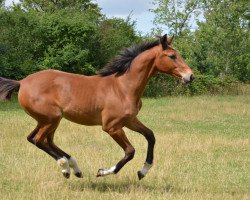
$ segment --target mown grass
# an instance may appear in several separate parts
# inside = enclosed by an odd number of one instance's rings
[[[0,199],[34,199],[38,200],[43,199],[133,199],[137,200],[158,199],[243,199],[250,199],[250,96],[228,96],[222,97],[203,96],[199,97],[170,97],[155,99],[144,99],[142,111],[138,117],[155,132],[156,138],[155,159],[154,166],[147,176],[143,180],[138,181],[136,173],[143,165],[146,153],[146,142],[142,136],[126,129],[127,135],[137,151],[134,159],[125,166],[118,174],[102,178],[95,178],[97,170],[101,167],[111,167],[123,156],[123,152],[118,146],[106,133],[102,132],[100,127],[85,127],[63,120],[58,128],[55,140],[58,145],[77,158],[79,165],[84,172],[84,179],[77,179],[72,175],[69,180],[64,179],[55,161],[39,149],[27,142],[26,137],[35,127],[35,121],[23,112],[16,101],[0,103]]]

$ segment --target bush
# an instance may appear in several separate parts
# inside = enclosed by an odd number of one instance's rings
[[[11,10],[0,10],[0,76],[15,79],[21,79],[30,74],[45,69],[56,69],[68,72],[88,75],[92,75],[106,64],[109,59],[114,56],[122,48],[127,47],[135,43],[139,38],[136,34],[133,21],[132,23],[129,18],[127,20],[121,19],[107,19],[91,10],[81,11],[83,10],[74,10],[74,12],[70,12],[66,9],[58,10],[51,12],[24,11],[20,7],[16,7]]]
[[[194,80],[191,84],[185,85],[181,83],[177,80],[169,76],[162,74],[158,74],[152,78],[147,86],[145,91],[144,96],[149,97],[169,96],[170,95],[174,96],[183,95],[191,96],[196,95],[204,95],[202,94],[210,95],[250,95],[250,85],[242,83],[236,80],[231,77],[225,77],[217,78],[210,75],[196,75]]]

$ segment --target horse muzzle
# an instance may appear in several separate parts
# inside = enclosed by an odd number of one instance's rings
[[[195,79],[193,74],[186,74],[182,76],[182,81],[185,85],[186,84],[190,83]]]

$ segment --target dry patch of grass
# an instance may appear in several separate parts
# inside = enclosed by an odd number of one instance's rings
[[[108,199],[133,199],[137,200],[156,199],[250,199],[250,146],[249,142],[250,118],[250,96],[224,97],[216,97],[205,96],[188,98],[184,97],[152,99],[143,99],[144,105],[139,117],[143,122],[155,132],[156,138],[155,159],[154,166],[145,179],[138,182],[136,172],[142,167],[146,154],[146,141],[142,136],[129,130],[125,130],[136,150],[135,158],[124,167],[117,175],[96,179],[95,174],[100,167],[111,167],[123,156],[123,152],[119,147],[106,133],[102,132],[100,127],[85,127],[63,120],[58,128],[55,140],[57,144],[67,152],[76,157],[84,173],[84,179],[77,179],[72,175],[68,181],[64,179],[56,162],[43,152],[26,141],[26,136],[35,128],[35,122],[21,110],[16,102],[0,103],[0,199]]]

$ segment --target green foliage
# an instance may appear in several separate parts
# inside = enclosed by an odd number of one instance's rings
[[[162,74],[158,74],[150,80],[150,82],[146,89],[145,94],[146,97],[161,97],[169,95],[174,96],[185,96],[204,95],[202,94],[211,95],[250,95],[250,86],[241,83],[233,78],[228,76],[223,78],[217,78],[211,75],[206,75],[196,74],[195,81],[188,85],[184,85],[178,81],[171,77]]]
[[[78,12],[68,13],[64,10],[49,14],[47,13],[42,15],[39,19],[39,37],[41,37],[42,41],[44,55],[42,57],[39,62],[39,66],[47,68],[51,68],[71,72],[80,73],[93,74],[94,68],[88,66],[92,66],[92,62],[90,58],[91,53],[89,49],[90,44],[95,38],[97,28],[95,23],[93,23],[93,18],[98,19],[98,16],[93,16],[93,14],[85,12]],[[90,71],[86,71],[86,65]]]
[[[0,38],[0,44],[1,48],[0,57],[0,62],[1,66],[0,75],[3,76],[13,78],[20,78],[27,74],[38,70],[35,66],[36,60],[37,46],[38,40],[36,36],[34,28],[36,27],[36,16],[32,14],[28,15],[23,12],[19,9],[17,9],[13,12],[9,12],[3,9],[0,13],[0,27],[1,31]]]
[[[200,72],[209,74],[215,76],[232,76],[241,81],[250,83],[250,70],[248,65],[250,60],[249,47],[250,42],[249,37],[249,28],[246,21],[242,17],[245,10],[245,3],[242,3],[230,0],[225,0],[218,3],[214,1],[209,1],[206,3],[205,14],[206,21],[202,23],[199,23],[199,29],[195,33],[195,47],[193,50],[194,55],[193,59],[193,63]]]
[[[0,8],[3,7],[5,0],[0,0]]]
[[[126,47],[128,47],[142,40],[141,39],[140,37],[136,35],[135,28],[135,22],[132,22],[129,16],[125,22],[123,19],[116,18],[112,18],[110,19],[104,18],[104,19],[100,24],[99,28],[100,52],[99,56],[101,57],[102,63],[99,63],[100,67],[104,65],[111,59],[122,49]]]
[[[181,36],[185,31],[190,30],[189,26],[194,16],[195,17],[196,17],[200,15],[199,4],[200,0],[185,0],[187,1],[179,0],[153,0],[153,4],[157,6],[154,9],[150,10],[156,14],[154,21],[154,24],[159,28],[160,25],[166,26],[169,30],[169,31],[177,36]]]
[[[85,65],[89,65],[88,60],[88,49],[83,47],[83,44],[90,39],[94,32],[94,25],[89,22],[89,15],[82,13],[76,13],[64,15],[66,11],[60,11],[49,14],[39,13],[31,11],[27,13],[18,8],[12,12],[4,11],[1,16],[3,29],[3,33],[0,37],[3,48],[1,56],[2,66],[1,75],[7,77],[15,78],[19,79],[26,75],[42,69],[53,68],[73,72],[81,72],[81,67]],[[80,68],[79,70],[75,70],[75,68]]]
[[[44,69],[55,69],[88,75],[92,75],[100,68],[123,47],[129,46],[137,40],[134,25],[130,20],[116,19],[107,19],[101,15],[98,11],[94,12],[90,9],[83,10],[72,7],[71,9],[75,9],[74,12],[68,12],[68,9],[56,9],[51,12],[38,11],[34,9],[25,10],[21,9],[23,5],[17,5],[8,10],[1,10],[0,15],[0,27],[1,31],[0,40],[0,67],[1,65],[0,75],[9,78],[20,79],[31,73]]]
[[[68,10],[69,9],[85,11],[86,10],[90,10],[90,9],[95,12],[95,11],[99,12],[99,9],[97,5],[90,0],[62,0],[58,1],[52,0],[20,0],[21,4],[22,7],[26,10],[31,10],[47,12],[53,12],[57,10],[67,9]]]

